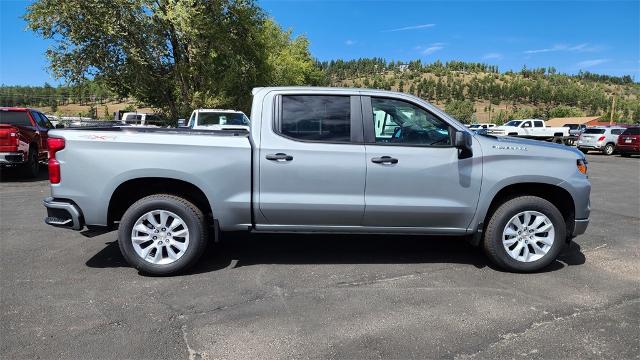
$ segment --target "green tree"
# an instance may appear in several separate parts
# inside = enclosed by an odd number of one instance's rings
[[[471,121],[474,114],[474,105],[471,101],[467,100],[452,100],[447,102],[445,106],[445,111],[452,116],[462,122],[467,123]]]
[[[322,77],[308,51],[308,41],[302,37],[291,39],[290,32],[284,31],[268,18],[253,0],[50,0],[36,0],[28,8],[25,18],[29,28],[55,43],[47,52],[52,73],[73,83],[82,83],[86,78],[99,80],[121,97],[132,96],[141,102],[163,110],[172,118],[189,113],[194,106],[228,106],[248,110],[251,96],[250,89],[256,86],[314,84],[322,81]]]

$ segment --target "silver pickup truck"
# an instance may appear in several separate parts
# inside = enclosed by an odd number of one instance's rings
[[[590,185],[583,153],[565,146],[531,140],[473,134],[465,126],[427,102],[410,95],[379,90],[286,87],[254,89],[250,131],[128,128],[64,129],[49,132],[51,196],[43,201],[48,213],[46,224],[73,229],[117,226],[119,246],[128,263],[145,273],[165,275],[182,271],[197,262],[210,238],[226,231],[332,233],[376,233],[451,236],[464,236],[483,248],[492,261],[504,269],[523,272],[536,271],[550,264],[569,240],[585,231],[588,226]]]

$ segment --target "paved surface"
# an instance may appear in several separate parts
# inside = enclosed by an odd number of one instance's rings
[[[286,236],[237,236],[212,249],[191,274],[172,278],[143,277],[127,266],[119,253],[113,232],[89,239],[75,232],[50,228],[41,222],[44,212],[39,201],[49,193],[46,181],[22,182],[8,174],[0,185],[0,300],[0,358],[26,358],[220,358],[243,359],[291,358],[581,358],[639,358],[640,350],[640,160],[590,155],[590,177],[593,183],[591,227],[553,265],[541,273],[525,275],[502,272],[491,267],[482,254],[459,239],[404,237]]]

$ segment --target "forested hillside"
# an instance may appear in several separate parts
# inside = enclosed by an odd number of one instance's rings
[[[640,122],[640,84],[634,82],[630,76],[618,77],[582,72],[576,75],[559,74],[553,67],[533,69],[524,68],[518,72],[499,72],[497,66],[456,61],[444,63],[438,61],[425,65],[419,60],[407,63],[389,62],[379,58],[347,61],[338,60],[320,63],[330,85],[386,89],[410,93],[436,104],[463,121],[489,121],[501,123],[508,119],[536,117],[545,119],[553,117],[603,115],[609,119],[612,103],[615,96],[614,121],[630,123]]]
[[[501,123],[509,119],[535,117],[547,119],[553,117],[601,115],[608,120],[611,114],[611,107],[615,96],[614,122],[640,123],[640,84],[634,82],[630,76],[618,77],[582,72],[576,75],[559,74],[553,67],[534,69],[523,68],[520,72],[499,72],[497,66],[477,63],[455,62],[422,64],[419,60],[406,63],[388,62],[383,59],[375,58],[346,61],[340,60],[316,63],[323,77],[316,84],[335,86],[377,88],[410,93],[430,101],[465,122],[480,121]],[[132,98],[121,98],[99,81],[87,81],[78,85],[53,87],[49,85],[36,87],[16,86],[0,86],[0,106],[30,106],[40,108],[48,113],[62,115],[82,115],[109,119],[113,111],[125,107],[129,110],[145,108],[149,106]],[[275,84],[255,84],[262,86]]]

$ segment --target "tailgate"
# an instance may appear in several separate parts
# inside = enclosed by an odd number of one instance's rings
[[[17,151],[18,143],[18,129],[10,125],[0,124],[0,152],[6,152]]]

